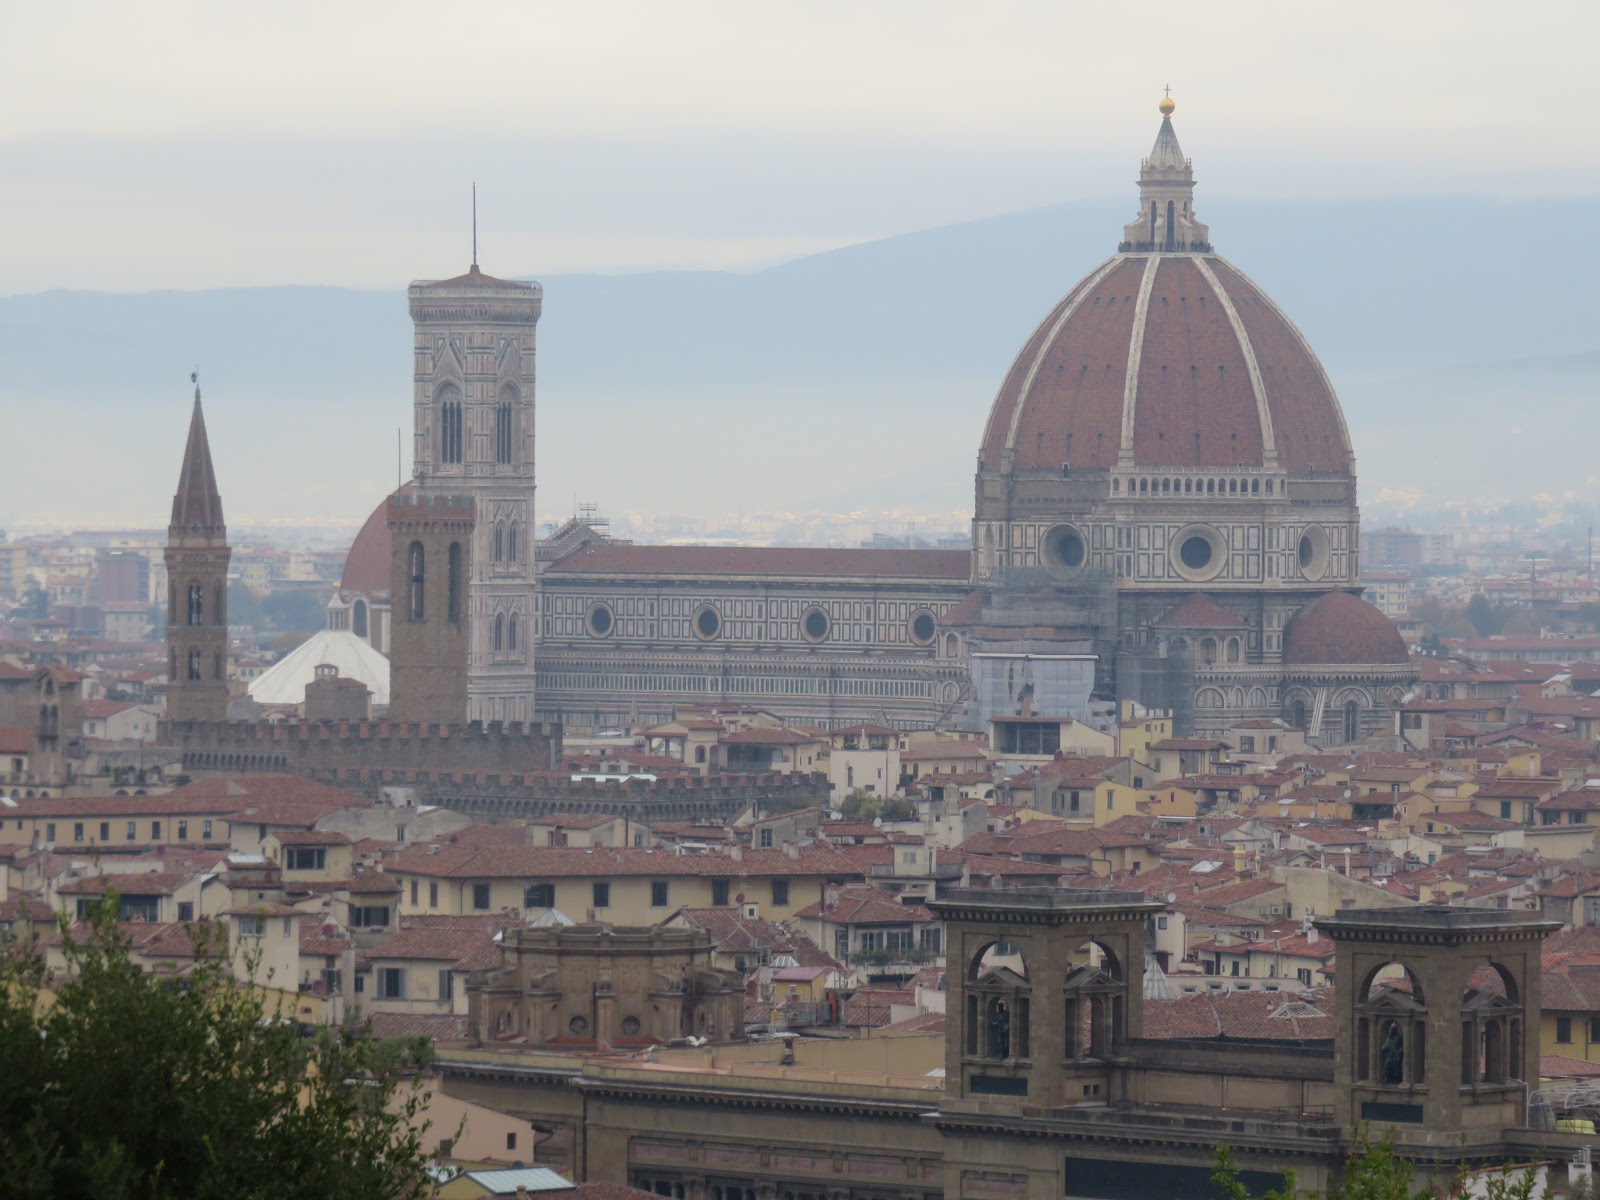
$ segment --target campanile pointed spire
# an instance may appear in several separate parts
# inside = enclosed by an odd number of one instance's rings
[[[1194,180],[1191,161],[1183,155],[1171,118],[1175,108],[1169,90],[1158,106],[1162,119],[1153,148],[1148,156],[1142,160],[1139,181],[1140,215],[1125,226],[1124,237],[1119,249],[1126,252],[1210,252],[1209,229],[1195,214],[1193,204]]]
[[[194,405],[177,488],[173,500],[169,536],[183,538],[221,538],[225,536],[223,511],[212,462],[198,382],[195,378]]]
[[[197,386],[164,557],[168,578],[167,642],[168,646],[167,723],[225,720],[229,697],[228,674],[227,574],[231,556],[208,441],[196,371],[191,380]]]

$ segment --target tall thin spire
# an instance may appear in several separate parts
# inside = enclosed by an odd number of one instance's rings
[[[170,534],[179,537],[221,537],[225,532],[223,511],[212,462],[196,370],[190,376],[195,385],[192,415],[177,488],[173,500]]]

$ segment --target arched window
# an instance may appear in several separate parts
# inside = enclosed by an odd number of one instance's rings
[[[353,631],[356,635],[366,638],[368,634],[368,612],[366,602],[361,599],[357,599],[353,607]]]
[[[508,525],[506,543],[506,556],[507,560],[514,563],[519,561],[519,533],[518,522],[513,521]]]
[[[186,624],[192,627],[203,625],[203,586],[197,583],[190,583],[187,589],[187,603]]]
[[[1217,644],[1215,638],[1207,637],[1200,641],[1200,656],[1202,663],[1207,664],[1215,663],[1217,659]]]
[[[515,392],[508,387],[501,391],[501,399],[496,410],[496,462],[500,464],[511,464],[513,460],[515,410],[514,405]]]
[[[425,573],[424,548],[420,542],[415,541],[410,544],[408,551],[408,565],[409,587],[408,605],[409,619],[413,621],[421,621],[425,619]]]
[[[1174,249],[1176,242],[1176,232],[1174,216],[1175,210],[1174,201],[1170,200],[1167,203],[1166,226],[1166,248],[1170,250]]]
[[[1295,700],[1291,706],[1291,725],[1296,728],[1305,731],[1307,727],[1306,722],[1306,704],[1304,700]]]
[[[214,623],[218,625],[226,625],[226,593],[224,584],[218,583],[214,589]]]
[[[498,562],[504,559],[504,525],[497,523],[494,528],[492,539],[492,561]]]
[[[188,653],[187,662],[187,680],[193,682],[201,681],[201,651],[197,648],[191,648]]]
[[[498,652],[503,648],[504,632],[504,616],[498,613],[494,617],[492,629],[492,650]]]
[[[695,764],[704,764],[706,761],[706,747],[702,745],[695,748]]]
[[[1241,655],[1240,639],[1236,638],[1228,638],[1226,645],[1226,660],[1230,663],[1240,663]]]
[[[451,542],[448,553],[447,594],[447,620],[453,624],[459,624],[461,620],[462,606],[462,550],[460,542]]]
[[[507,627],[507,650],[515,652],[518,648],[518,618],[514,613],[509,616]]]
[[[1358,739],[1360,726],[1359,713],[1359,706],[1355,700],[1349,700],[1343,707],[1344,742],[1353,742]]]
[[[438,417],[440,462],[446,464],[460,464],[463,459],[463,415],[459,392],[452,386],[446,386],[438,395]]]

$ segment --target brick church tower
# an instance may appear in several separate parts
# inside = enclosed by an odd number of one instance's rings
[[[173,506],[165,556],[169,587],[167,639],[169,653],[166,719],[170,722],[225,720],[228,701],[227,664],[227,570],[231,555],[204,422],[200,391],[197,383],[189,432]]]

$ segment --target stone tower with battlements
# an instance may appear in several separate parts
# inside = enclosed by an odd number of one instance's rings
[[[472,627],[469,617],[474,540],[478,527],[471,495],[432,492],[390,497],[387,513],[392,545],[391,582],[391,668],[389,716],[394,720],[459,725],[469,702]]]
[[[471,497],[477,519],[468,557],[471,565],[463,614],[467,656],[466,707],[450,719],[529,722],[533,719],[535,675],[533,634],[537,619],[534,577],[535,411],[535,331],[543,293],[539,285],[498,279],[482,273],[475,261],[467,273],[447,280],[413,282],[408,293],[414,327],[414,483],[420,496],[442,493]]]
[[[197,383],[188,437],[173,503],[165,556],[169,585],[167,624],[168,662],[167,721],[225,720],[228,702],[227,661],[227,570],[231,555],[208,442],[199,388]]]

